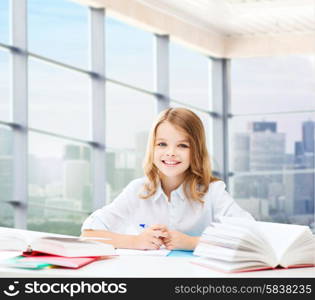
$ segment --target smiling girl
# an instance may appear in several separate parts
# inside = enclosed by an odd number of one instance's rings
[[[175,249],[194,250],[204,229],[213,222],[218,221],[220,216],[228,216],[252,218],[250,214],[240,208],[226,191],[224,183],[212,175],[209,157],[206,145],[204,126],[198,116],[190,110],[182,108],[169,108],[160,114],[152,128],[149,138],[144,166],[145,177],[133,180],[112,203],[96,211],[86,219],[82,227],[82,236],[110,238],[108,242],[119,248],[148,249],[158,249],[163,245],[169,249]],[[141,229],[139,224],[146,224],[147,229]]]

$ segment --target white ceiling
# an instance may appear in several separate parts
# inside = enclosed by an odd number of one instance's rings
[[[303,33],[315,33],[315,0],[137,0],[138,2],[159,10],[166,14],[173,16],[214,33],[215,32],[221,35],[235,37],[243,37],[265,35],[274,35],[286,33]]]

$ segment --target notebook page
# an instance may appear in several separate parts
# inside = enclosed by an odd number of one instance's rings
[[[153,250],[143,250],[125,249],[116,249],[115,252],[117,255],[128,256],[166,256],[169,254],[170,250],[168,250],[164,248],[165,249]]]

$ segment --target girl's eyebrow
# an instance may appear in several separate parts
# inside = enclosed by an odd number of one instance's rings
[[[182,142],[189,143],[189,141],[187,140],[180,140],[176,142],[178,142],[178,143]],[[167,139],[161,138],[159,138],[155,139],[158,141],[159,140],[167,141]]]

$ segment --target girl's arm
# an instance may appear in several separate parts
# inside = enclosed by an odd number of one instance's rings
[[[133,235],[121,234],[108,231],[104,230],[83,230],[81,237],[95,237],[107,238],[109,239],[101,242],[112,244],[116,248],[121,248],[138,249],[142,250],[146,249],[155,250],[160,248],[163,243],[162,239],[167,237],[167,233],[159,229],[156,227],[152,226],[146,229],[141,233],[137,235]]]

